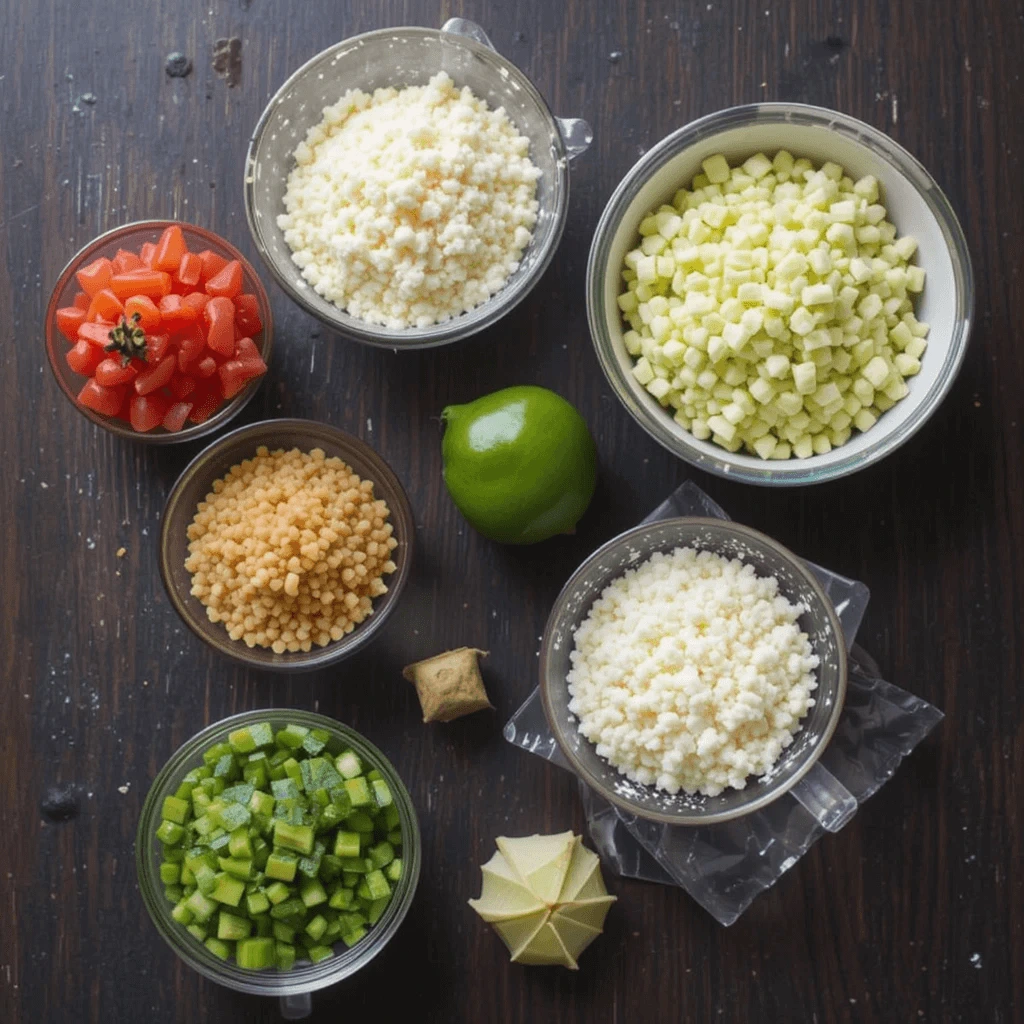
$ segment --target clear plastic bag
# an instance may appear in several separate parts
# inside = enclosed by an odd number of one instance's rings
[[[881,678],[876,663],[854,641],[870,596],[866,586],[808,562],[835,606],[851,651],[846,701],[837,729],[814,770],[792,790],[762,809],[732,821],[693,828],[670,826],[639,818],[603,800],[580,780],[579,785],[591,837],[604,862],[622,876],[681,886],[724,926],[734,923],[756,896],[776,882],[827,831],[838,831],[850,820],[856,809],[893,775],[899,764],[944,717],[938,709]],[[537,689],[504,727],[505,740],[563,768],[569,768],[548,728]],[[676,516],[705,516],[728,519],[726,513],[694,484],[687,481],[643,521],[651,522]]]

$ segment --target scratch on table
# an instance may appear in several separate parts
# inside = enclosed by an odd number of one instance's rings
[[[12,216],[8,220],[0,222],[0,229],[7,226],[27,215],[40,207],[41,203],[36,203]]]

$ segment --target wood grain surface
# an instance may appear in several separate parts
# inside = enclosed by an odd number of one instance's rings
[[[175,959],[148,919],[135,880],[133,833],[149,782],[171,752],[203,725],[238,710],[278,705],[314,708],[352,724],[394,759],[419,809],[424,839],[423,877],[409,918],[386,952],[354,980],[315,996],[315,1020],[479,1022],[1010,1022],[1024,1020],[1024,691],[1022,684],[1024,581],[1022,198],[1024,5],[1020,0],[852,0],[649,2],[642,0],[405,0],[185,0],[130,3],[0,0],[0,486],[0,1022],[275,1021],[276,1005],[211,985]],[[50,288],[68,257],[99,232],[131,219],[175,216],[222,233],[255,260],[240,196],[247,137],[269,97],[291,71],[333,40],[391,24],[439,25],[454,14],[476,19],[562,116],[585,116],[595,127],[594,147],[574,165],[566,236],[544,280],[520,307],[476,341],[414,355],[362,348],[330,335],[273,289],[277,337],[270,375],[239,422],[292,414],[326,420],[362,437],[383,453],[407,488],[416,513],[418,554],[409,588],[378,642],[342,667],[309,677],[275,678],[216,659],[176,618],[158,580],[156,541],[162,504],[174,478],[202,444],[157,449],[119,441],[91,425],[62,398],[46,366],[41,323]],[[578,973],[509,966],[505,949],[466,907],[497,834],[584,828],[573,778],[504,744],[500,727],[535,685],[537,641],[558,586],[595,546],[638,520],[689,475],[741,521],[768,532],[803,555],[868,583],[873,594],[861,638],[890,678],[943,708],[946,722],[840,835],[826,837],[734,926],[723,930],[681,891],[610,877],[618,902]],[[887,461],[845,481],[801,490],[758,489],[703,476],[666,453],[627,416],[600,372],[587,331],[582,284],[591,234],[611,190],[640,155],[673,128],[724,106],[765,99],[799,100],[835,107],[887,131],[932,171],[963,221],[974,261],[978,313],[967,361],[954,389],[927,428]],[[502,549],[475,534],[458,515],[441,484],[439,409],[511,383],[543,383],[577,403],[597,438],[602,476],[595,502],[575,536],[527,550]],[[402,664],[462,644],[491,650],[484,672],[496,709],[447,726],[424,726]],[[43,819],[41,801],[57,785],[73,786],[79,813],[63,823]],[[212,67],[218,40],[240,39],[238,84]],[[163,63],[173,50],[192,59],[191,75],[168,78]]]

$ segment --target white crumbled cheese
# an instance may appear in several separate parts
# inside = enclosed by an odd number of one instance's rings
[[[720,153],[707,158],[691,184],[639,223],[640,246],[625,255],[622,276],[627,286],[617,303],[628,326],[626,349],[637,362],[633,375],[685,430],[735,452],[742,448],[765,459],[807,458],[845,443],[855,429],[869,429],[884,411],[909,392],[903,380],[919,372],[929,326],[915,320],[913,298],[924,288],[924,269],[909,263],[918,246],[913,237],[898,238],[879,199],[879,182],[871,175],[854,182],[833,162],[818,168],[781,150],[772,161],[759,152],[734,169]],[[859,404],[852,414],[843,407],[852,394]]]
[[[537,219],[536,186],[541,173],[529,157],[529,140],[518,133],[503,109],[492,110],[466,87],[458,90],[443,71],[423,86],[347,92],[297,146],[278,224],[303,276],[319,294],[361,320],[397,329],[429,326],[472,310],[502,288],[518,266]]]
[[[630,780],[668,791],[716,795],[728,787],[743,789],[749,776],[765,775],[790,743],[812,705],[819,660],[797,621],[805,609],[781,596],[777,578],[757,576],[751,565],[694,548],[678,548],[670,553],[658,553],[606,586],[576,631],[569,675],[570,711],[578,717],[580,733],[596,745],[596,752]]]

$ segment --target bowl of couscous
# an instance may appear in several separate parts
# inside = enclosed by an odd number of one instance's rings
[[[251,667],[283,672],[309,671],[337,663],[368,643],[384,624],[402,592],[410,571],[414,530],[411,508],[401,483],[381,456],[363,441],[327,424],[297,418],[262,421],[233,431],[204,450],[185,469],[170,492],[163,515],[160,550],[160,572],[172,605],[191,630],[215,650]]]

